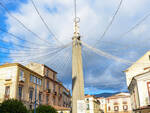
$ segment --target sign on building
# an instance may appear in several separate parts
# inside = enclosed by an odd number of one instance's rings
[[[85,113],[86,111],[86,105],[84,100],[78,100],[77,103],[77,113]]]

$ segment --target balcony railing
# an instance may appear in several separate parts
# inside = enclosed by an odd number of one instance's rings
[[[46,93],[51,93],[51,89],[46,89]]]
[[[25,78],[23,78],[19,77],[19,81],[21,82],[25,82]]]

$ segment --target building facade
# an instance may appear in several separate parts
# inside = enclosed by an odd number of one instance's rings
[[[130,94],[128,93],[118,93],[118,94],[105,98],[102,97],[98,98],[97,98],[100,102],[100,109],[101,113],[132,113],[131,102],[130,98]]]
[[[43,99],[42,94],[43,96],[42,76],[35,72],[31,70],[20,64],[14,63],[12,64],[5,64],[0,66],[0,88],[3,90],[0,90],[0,103],[5,100],[12,98],[20,100],[25,104],[28,109],[32,109],[34,105],[35,95],[35,87],[37,87],[36,89],[37,95],[36,97],[37,101],[37,105],[42,104],[43,104]]]
[[[107,107],[106,98],[102,97],[98,97],[100,98],[96,98],[99,100],[100,104],[100,109],[101,113],[106,113],[107,111]]]
[[[33,109],[35,101],[35,96],[37,101],[36,100],[37,105],[42,104],[46,105],[50,105],[54,107],[57,106],[65,108],[70,108],[71,102],[71,98],[70,91],[63,86],[62,83],[57,81],[56,75],[57,73],[48,67],[42,64],[37,64],[35,63],[24,66],[20,64],[16,63],[11,63],[13,64],[5,64],[0,66],[0,88],[3,90],[0,90],[0,103],[4,101],[6,99],[12,98],[20,100],[26,105],[28,109]],[[32,69],[31,67],[32,65]],[[35,95],[36,93],[36,97]]]
[[[86,95],[85,98],[86,109],[86,113],[101,113],[100,110],[99,105],[100,107],[100,102],[98,101],[96,97],[90,95]]]
[[[61,82],[57,80],[57,72],[56,72],[47,66],[43,64],[33,63],[31,63],[25,66],[32,70],[33,70],[43,76],[43,98],[45,98],[43,102],[45,104],[54,106],[71,107],[71,96],[70,91],[63,86]]]
[[[132,113],[131,102],[130,98],[130,94],[128,93],[121,93],[114,95],[110,97],[106,98],[107,108],[107,113],[117,113],[115,112],[120,113]]]
[[[127,85],[130,93],[131,95],[131,102],[132,108],[134,113],[149,113],[150,111],[149,102],[150,104],[150,78],[149,80],[150,76],[150,51],[148,51],[148,52],[132,65],[126,70],[124,71],[126,76]]]
[[[128,88],[130,84],[133,77],[137,75],[148,71],[148,69],[146,68],[150,67],[150,51],[148,51],[148,52],[133,64],[127,69],[124,71],[124,72],[126,76],[126,80]]]
[[[150,70],[149,72],[143,73],[138,75],[134,77],[133,78],[129,86],[129,90],[131,94],[132,106],[132,110],[133,108],[134,113],[150,113]]]

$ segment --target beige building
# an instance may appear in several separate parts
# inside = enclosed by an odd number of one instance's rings
[[[12,63],[14,64],[5,64],[0,66],[0,89],[1,87],[0,94],[0,103],[6,99],[12,98],[20,100],[26,105],[28,109],[33,108],[34,104],[35,92],[35,84],[37,84],[37,104],[42,104],[43,96],[42,98],[43,93],[42,78],[42,76],[35,72],[29,69],[22,65],[17,63]],[[32,75],[32,80],[31,78]]]
[[[11,98],[18,99],[22,101],[27,107],[29,109],[33,109],[34,104],[35,100],[35,88],[37,85],[37,94],[36,98],[37,102],[37,105],[42,104],[52,105],[53,107],[57,106],[65,108],[69,108],[71,104],[71,98],[70,91],[63,86],[62,83],[57,81],[57,76],[56,78],[57,73],[48,67],[42,64],[32,63],[31,63],[26,66],[16,63],[11,63],[13,64],[5,64],[0,66],[0,88],[3,90],[0,90],[0,103],[6,99]]]
[[[150,95],[149,91],[150,89],[149,85],[150,81],[149,76],[150,78],[150,51],[149,51],[136,62],[132,65],[126,70],[124,71],[126,75],[126,77],[127,85],[131,95],[131,100],[133,112],[138,113],[149,113],[150,111],[149,102],[150,104]]]
[[[115,95],[114,95],[110,97],[106,98],[107,108],[107,112],[105,113],[117,113],[115,112],[120,113],[132,113],[131,102],[130,98],[130,94],[128,93],[120,93]]]
[[[99,105],[100,107],[100,102],[98,101],[96,97],[90,95],[86,95],[85,98],[86,109],[86,113],[101,113],[100,110]]]
[[[43,102],[45,104],[56,106],[69,107],[71,106],[71,98],[70,91],[63,86],[62,83],[57,80],[57,72],[56,72],[47,66],[43,64],[33,63],[31,63],[25,66],[32,70],[33,70],[43,76],[43,98],[45,98]]]
[[[128,93],[118,93],[118,94],[105,98],[102,97],[98,98],[97,98],[100,102],[100,107],[101,113],[132,113],[131,102],[130,98],[130,94]]]

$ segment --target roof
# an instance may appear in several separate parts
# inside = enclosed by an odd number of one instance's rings
[[[58,73],[49,67],[47,65],[34,62],[30,62],[29,64],[34,64],[43,66],[47,68],[53,72],[57,74]],[[28,65],[28,64],[27,63],[27,65]]]
[[[62,110],[69,110],[70,112],[71,108],[64,107],[60,106],[52,105],[52,107],[54,107],[57,111]]]
[[[148,73],[150,73],[150,70],[146,72],[144,72],[133,77],[128,87],[128,89],[133,81],[134,79],[135,81],[137,76],[138,77]]]
[[[123,71],[126,72],[127,71],[135,65],[143,59],[141,58],[143,58],[149,54],[150,56],[150,51],[148,51],[134,63],[129,67],[125,70]]]
[[[117,94],[116,94],[112,96],[105,98],[107,99],[111,99],[122,98],[126,98],[131,96],[129,95],[131,94],[122,92]]]
[[[14,66],[18,66],[25,69],[26,70],[30,71],[31,73],[35,73],[33,74],[40,76],[41,77],[43,76],[30,69],[26,67],[19,63],[5,63],[7,64],[0,65],[0,68],[2,68]]]
[[[42,64],[42,65],[52,71],[57,74],[58,73],[46,65],[44,64]]]
[[[93,95],[85,95],[85,98],[90,98],[91,97],[95,98],[95,96]]]
[[[27,67],[22,65],[23,64],[17,63],[5,63],[7,64],[0,65],[0,68],[9,67],[14,66],[18,66],[23,68],[31,72],[31,73],[35,73],[34,74],[39,76],[42,77],[43,77],[43,76],[32,70]],[[70,93],[70,90],[64,87],[64,85],[57,81],[54,81],[54,80],[49,78],[49,79],[55,82],[61,86],[69,93]]]

